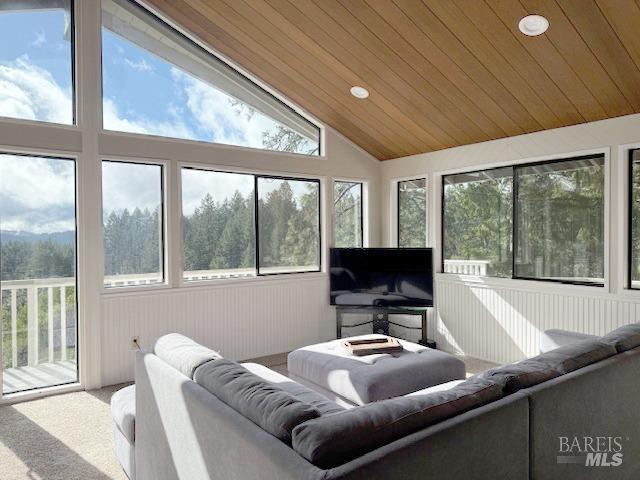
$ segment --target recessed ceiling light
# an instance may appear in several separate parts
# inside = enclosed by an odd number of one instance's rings
[[[352,86],[350,90],[351,94],[355,97],[361,99],[365,99],[369,97],[369,92],[366,88],[359,86]]]
[[[528,36],[537,36],[542,34],[548,29],[549,25],[549,21],[544,17],[540,15],[528,15],[521,19],[519,23],[519,28],[522,33]]]

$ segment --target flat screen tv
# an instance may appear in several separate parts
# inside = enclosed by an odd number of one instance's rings
[[[433,265],[431,248],[331,248],[330,253],[330,300],[332,305],[360,307],[426,307],[433,306]]]

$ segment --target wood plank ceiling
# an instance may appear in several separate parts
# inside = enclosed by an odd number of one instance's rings
[[[160,11],[375,156],[380,160],[640,112],[640,5],[632,0],[148,0]],[[518,20],[530,13],[542,14],[550,20],[550,30],[538,37],[526,37],[518,31]],[[348,93],[352,85],[363,85],[371,91],[368,100],[358,100]]]

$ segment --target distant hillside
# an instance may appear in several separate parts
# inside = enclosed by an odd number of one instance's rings
[[[56,232],[39,234],[28,232],[18,231],[0,230],[0,242],[4,243],[12,241],[21,241],[31,243],[48,240],[52,240],[57,243],[62,244],[73,244],[75,239],[75,231],[70,231]]]

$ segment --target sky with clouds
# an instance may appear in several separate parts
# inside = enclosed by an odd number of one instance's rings
[[[106,129],[262,148],[262,132],[275,130],[277,123],[259,112],[249,115],[232,104],[231,97],[103,28],[103,122]],[[73,124],[73,98],[71,72],[71,45],[64,37],[64,13],[60,10],[29,11],[0,13],[0,116],[68,124]],[[0,159],[0,227],[4,230],[22,230],[43,233],[72,229],[75,223],[73,216],[73,175],[68,173],[71,162],[2,155]],[[156,208],[160,189],[157,172],[143,166],[115,168],[104,167],[105,210]],[[231,196],[236,189],[247,192],[247,176],[201,176],[188,179],[194,189],[183,189],[184,211],[189,215],[207,191],[219,201]]]

